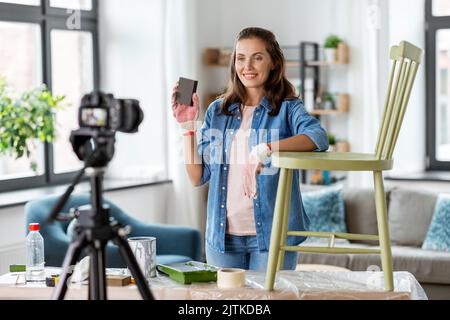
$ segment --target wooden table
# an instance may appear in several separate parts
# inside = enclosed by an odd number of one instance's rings
[[[277,276],[274,291],[270,292],[264,289],[265,274],[249,271],[246,274],[246,287],[237,289],[218,289],[216,283],[197,283],[189,285],[181,285],[162,275],[151,279],[150,287],[156,299],[185,300],[226,300],[230,299],[249,300],[282,300],[341,299],[354,299],[358,300],[365,299],[426,299],[426,295],[414,277],[409,272],[395,272],[394,277],[396,285],[396,292],[384,292],[382,288],[383,280],[383,272],[327,272],[281,271]],[[53,288],[48,288],[42,285],[12,285],[2,284],[0,288],[0,299],[38,299],[42,300],[50,299]],[[135,285],[124,287],[108,287],[108,299],[115,300],[140,299],[139,293]],[[66,295],[66,299],[87,299],[87,285],[72,284]],[[5,279],[6,275],[0,278]]]

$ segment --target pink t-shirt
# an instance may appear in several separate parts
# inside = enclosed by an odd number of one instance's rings
[[[250,133],[254,110],[256,109],[256,106],[245,106],[242,113],[241,126],[237,131],[231,145],[229,161],[228,186],[227,195],[227,233],[229,234],[242,236],[255,235],[256,231],[254,219],[253,200],[244,196],[243,179],[243,169],[249,154],[248,145],[248,140]]]

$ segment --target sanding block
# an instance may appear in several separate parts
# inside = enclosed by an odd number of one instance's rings
[[[181,77],[179,79],[177,94],[176,97],[176,103],[189,106],[193,106],[193,102],[192,97],[195,92],[196,92],[197,88],[198,81]]]

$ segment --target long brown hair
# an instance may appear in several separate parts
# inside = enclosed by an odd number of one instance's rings
[[[265,83],[265,95],[269,102],[272,110],[268,115],[275,116],[279,113],[282,102],[286,99],[293,99],[297,98],[294,87],[287,79],[285,73],[285,61],[283,53],[274,35],[271,31],[256,27],[250,27],[242,30],[238,35],[236,39],[236,43],[242,39],[247,39],[256,38],[261,40],[265,43],[266,49],[270,56],[274,67]],[[235,64],[236,54],[236,44],[235,44],[230,63],[230,78],[227,90],[222,96],[223,100],[221,108],[225,115],[231,115],[228,109],[233,103],[244,103],[246,99],[246,91],[236,72]]]

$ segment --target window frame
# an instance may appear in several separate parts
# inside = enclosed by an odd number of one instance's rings
[[[74,11],[68,12],[67,9],[50,7],[49,0],[40,0],[40,5],[32,6],[28,5],[5,3],[0,3],[0,21],[11,22],[33,23],[39,25],[41,29],[42,82],[46,84],[51,91],[52,89],[51,41],[51,31],[55,29],[71,31],[66,25],[66,20]],[[78,171],[56,174],[54,170],[53,145],[49,143],[44,143],[44,173],[38,176],[9,179],[0,181],[0,192],[4,192],[9,191],[69,183],[76,175]],[[80,28],[72,31],[87,31],[92,33],[93,45],[93,80],[94,90],[98,90],[100,81],[99,58],[98,21],[98,0],[92,0],[92,11],[80,11],[80,18],[81,24]]]
[[[450,161],[439,161],[436,157],[436,129],[437,125],[436,120],[436,104],[437,100],[436,93],[437,87],[436,74],[436,38],[438,30],[446,29],[450,29],[450,16],[433,16],[432,10],[433,0],[426,0],[425,5],[425,40],[427,51],[425,58],[426,90],[426,171],[450,171]]]
[[[43,0],[44,2],[45,11],[49,14],[47,15],[63,17],[64,18],[68,16],[67,10],[74,10],[72,9],[68,9],[52,7],[50,5],[50,1],[48,0]],[[90,11],[86,11],[82,10],[80,11],[81,15],[81,20],[97,20],[98,14],[98,0],[92,0],[92,10]]]

